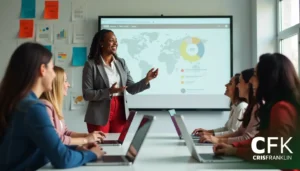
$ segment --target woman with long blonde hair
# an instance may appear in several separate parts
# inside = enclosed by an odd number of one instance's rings
[[[91,142],[101,142],[105,136],[102,132],[98,131],[93,132],[89,134],[87,133],[78,133],[68,130],[66,125],[64,121],[64,118],[62,110],[63,108],[63,102],[64,96],[67,96],[67,92],[70,85],[68,81],[67,80],[67,75],[62,67],[55,66],[54,69],[55,74],[56,72],[56,76],[52,84],[52,90],[47,92],[44,92],[41,97],[41,101],[46,105],[49,116],[51,121],[63,143],[67,145],[80,145],[85,144]]]

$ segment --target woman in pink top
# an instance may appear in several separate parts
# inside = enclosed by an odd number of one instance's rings
[[[56,72],[56,77],[53,81],[52,86],[52,90],[47,92],[43,93],[41,97],[41,101],[46,105],[48,114],[49,114],[50,119],[58,134],[64,144],[69,145],[80,145],[85,144],[91,142],[96,142],[100,141],[101,142],[105,136],[102,132],[98,131],[89,134],[87,133],[78,133],[68,130],[67,126],[65,125],[64,118],[62,112],[63,101],[63,97],[67,95],[67,92],[70,85],[67,80],[67,76],[63,68],[55,66],[54,68],[55,74]]]
[[[239,84],[237,86],[239,90],[239,93],[240,97],[246,98],[247,101],[249,105],[248,106],[244,114],[244,116],[242,120],[242,124],[237,131],[227,134],[221,136],[205,135],[204,135],[200,137],[200,142],[225,143],[230,143],[237,142],[249,139],[255,136],[258,132],[257,130],[258,122],[257,117],[256,119],[255,113],[258,107],[255,101],[255,98],[253,92],[252,86],[249,82],[250,78],[252,77],[254,73],[254,69],[252,67],[251,69],[243,70],[245,71],[241,72]]]

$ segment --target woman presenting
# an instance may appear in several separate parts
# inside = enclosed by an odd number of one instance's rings
[[[158,69],[154,70],[153,68],[148,72],[145,78],[136,83],[133,80],[127,67],[124,59],[118,57],[116,54],[118,44],[117,39],[113,32],[110,30],[103,29],[96,33],[94,37],[90,48],[89,59],[85,64],[82,77],[82,86],[83,96],[86,101],[89,101],[88,107],[85,116],[85,121],[87,124],[88,132],[90,133],[94,131],[101,131],[105,133],[120,133],[122,130],[129,112],[126,107],[126,94],[124,90],[131,94],[135,94],[143,91],[146,89],[151,88],[149,82],[158,76]]]

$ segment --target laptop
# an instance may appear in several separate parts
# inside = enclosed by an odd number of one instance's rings
[[[167,111],[169,112],[169,113],[172,121],[175,127],[177,133],[179,137],[179,139],[182,139],[182,134],[179,127],[178,126],[178,125],[174,117],[175,114],[176,116],[176,111],[173,109]],[[199,141],[199,136],[193,135],[191,135],[192,139],[195,139],[195,141]]]
[[[219,162],[227,163],[234,162],[242,162],[243,160],[239,158],[230,156],[224,156],[216,155],[213,153],[198,153],[196,149],[196,147],[193,141],[193,140],[188,132],[184,122],[184,119],[182,115],[180,115],[176,114],[174,117],[177,122],[187,146],[193,158],[198,161],[202,163]]]
[[[119,140],[105,140],[101,143],[98,143],[102,146],[121,146],[123,143],[130,127],[133,120],[137,112],[135,111],[130,111],[130,113],[126,122],[126,123],[123,128],[118,139]]]
[[[132,165],[136,159],[143,143],[150,128],[155,118],[156,117],[152,116],[144,115],[135,134],[126,154],[127,155],[105,155],[100,159],[96,161],[88,163],[85,164],[88,166],[109,166],[128,165]]]

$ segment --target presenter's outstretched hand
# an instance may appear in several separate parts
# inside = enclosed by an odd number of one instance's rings
[[[213,147],[213,152],[217,155],[235,155],[237,150],[236,148],[231,145],[223,143],[218,143],[220,144],[215,144]]]
[[[146,81],[147,85],[150,81],[158,76],[158,71],[159,71],[158,67],[155,71],[154,68],[153,68],[149,70],[147,74],[145,80],[146,78]]]
[[[109,90],[110,94],[119,93],[123,92],[127,87],[128,86],[118,87],[117,87],[116,83],[117,85],[117,82],[113,84]]]

